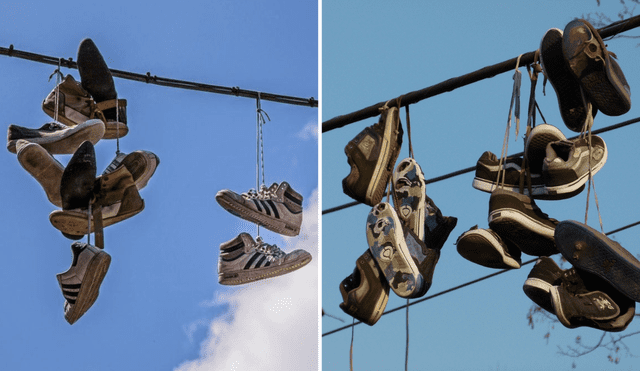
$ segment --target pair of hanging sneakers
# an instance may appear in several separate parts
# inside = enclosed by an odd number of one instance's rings
[[[255,240],[250,234],[242,232],[236,237],[220,245],[220,253],[218,263],[218,275],[219,283],[225,285],[238,285],[286,274],[301,268],[309,263],[313,257],[306,250],[298,249],[286,254],[274,244],[265,243],[259,235]],[[287,236],[297,236],[300,232],[303,214],[302,202],[304,198],[292,188],[288,182],[284,181],[280,184],[274,183],[268,188],[264,185],[257,191],[252,189],[245,193],[239,194],[227,189],[219,191],[216,195],[216,201],[226,210],[236,216],[275,232]]]

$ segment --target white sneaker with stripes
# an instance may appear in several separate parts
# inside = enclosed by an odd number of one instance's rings
[[[258,192],[253,189],[239,195],[236,193],[227,189],[219,191],[216,196],[216,200],[224,209],[237,216],[251,222],[256,223],[274,232],[288,236],[296,236],[299,234],[302,221],[302,203],[303,197],[299,194],[286,182],[279,183],[281,184],[273,183],[268,189],[264,184]]]

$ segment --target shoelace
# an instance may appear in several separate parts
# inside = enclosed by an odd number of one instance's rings
[[[245,198],[250,199],[260,199],[264,200],[271,199],[276,197],[277,185],[275,182],[271,187],[267,188],[265,185],[261,185],[260,189],[261,190],[257,191],[253,188],[246,192],[242,194]]]
[[[256,250],[264,254],[268,260],[272,262],[279,259],[284,257],[286,254],[275,245],[268,244],[263,241],[261,237],[256,237],[256,243],[257,245]]]

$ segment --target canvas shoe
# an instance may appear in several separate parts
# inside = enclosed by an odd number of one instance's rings
[[[126,100],[122,99],[117,99],[117,94],[111,72],[94,42],[88,38],[81,41],[78,51],[77,60],[78,69],[81,79],[81,85],[92,97],[96,104],[95,110],[99,111],[104,116],[106,128],[104,139],[113,139],[124,136],[128,133],[126,107]]]
[[[73,260],[71,266],[66,272],[58,274],[57,278],[65,300],[65,318],[69,324],[75,323],[94,303],[98,296],[100,286],[106,274],[110,264],[111,258],[106,252],[91,245],[79,242],[74,242],[71,246],[73,256]]]
[[[239,195],[236,193],[227,189],[219,191],[216,195],[216,200],[224,209],[237,216],[248,221],[258,224],[274,232],[288,236],[295,236],[299,234],[303,216],[302,209],[302,205],[303,197],[292,188],[288,183],[283,181],[281,184],[274,183],[268,188],[263,185],[258,192],[252,189],[245,193]]]
[[[507,158],[501,167],[499,159],[493,152],[485,151],[477,161],[475,176],[472,184],[473,188],[490,193],[497,189],[499,184],[498,179],[499,171],[500,173],[500,183],[502,183],[502,174],[501,169],[504,169],[504,185],[501,185],[502,188],[518,192],[520,188],[521,176],[523,183],[523,193],[529,195],[529,189],[524,182],[523,167],[523,157]],[[531,174],[531,183],[532,193],[534,197],[542,195],[545,193],[543,180],[540,174]]]
[[[605,45],[597,30],[587,21],[583,19],[577,19],[567,24],[564,30],[563,41],[563,54],[572,73],[579,82],[586,94],[596,107],[606,115],[613,116],[619,116],[629,111],[631,105],[630,96],[630,88],[620,67],[614,59],[615,55],[607,50]]]
[[[381,203],[373,207],[367,218],[366,231],[369,248],[378,265],[392,290],[400,297],[409,298],[423,290],[423,278],[411,255],[406,243],[402,225],[394,209],[387,203]]]
[[[457,239],[456,244],[458,253],[464,258],[472,262],[488,268],[503,269],[519,269],[521,266],[521,252],[516,246],[508,241],[502,240],[499,235],[490,229],[480,229],[474,225],[469,231],[465,232]]]
[[[406,158],[400,162],[393,173],[392,192],[392,197],[395,209],[400,220],[416,234],[421,241],[424,237],[426,184],[424,174],[416,161],[411,158]]]
[[[569,141],[562,141],[552,142],[547,145],[546,152],[546,157],[543,163],[543,178],[548,194],[575,194],[575,192],[585,185],[589,177],[589,171],[593,176],[605,165],[608,155],[607,147],[603,139],[595,135],[591,135],[591,150],[589,150],[588,142],[588,138],[581,138]]]
[[[587,119],[587,108],[581,94],[579,81],[573,76],[566,62],[563,53],[563,31],[553,27],[546,32],[541,42],[540,49],[540,61],[545,75],[555,90],[562,119],[566,126],[571,130],[575,132],[581,132]],[[592,105],[592,115],[594,118],[598,110]]]
[[[237,285],[286,274],[301,268],[309,263],[312,259],[311,254],[301,249],[295,250],[290,253],[285,253],[275,245],[266,244],[259,236],[254,240],[248,233],[240,233],[237,237],[220,245],[220,254],[218,264],[218,275],[219,283],[225,285]]]
[[[558,221],[549,217],[540,210],[533,199],[525,195],[510,191],[499,189],[492,193],[489,203],[489,215],[488,220],[490,228],[503,238],[518,246],[519,250],[528,255],[541,256],[548,256],[558,252],[554,242],[554,231]]]
[[[457,224],[457,218],[448,216],[447,217],[443,216],[441,210],[438,208],[430,197],[425,195],[425,208],[426,214],[424,226],[424,238],[423,240],[427,248],[431,249],[440,250],[444,245],[450,234]]]
[[[60,189],[62,205],[63,210],[67,210],[79,208],[87,208],[94,197],[93,193],[96,176],[96,159],[94,147],[89,141],[85,141],[76,151],[68,163],[63,172],[60,183]]]
[[[356,200],[371,206],[377,205],[381,201],[401,148],[403,134],[397,107],[392,107],[382,113],[378,123],[366,128],[347,144],[345,151],[350,168],[350,173],[342,182],[344,193]]]
[[[623,294],[636,302],[640,301],[640,261],[615,241],[611,240],[607,236],[584,224],[576,221],[569,220],[558,223],[555,233],[555,238],[559,251],[574,267],[593,274],[601,278]]]
[[[139,150],[128,154],[119,152],[114,159],[107,167],[102,174],[103,175],[109,174],[117,169],[122,165],[131,173],[134,182],[139,191],[146,186],[149,180],[153,175],[157,167],[160,163],[159,157],[150,151]]]
[[[531,173],[536,174],[541,174],[544,160],[546,156],[546,148],[548,143],[567,139],[560,130],[554,126],[549,124],[542,124],[533,128],[526,139],[524,153],[527,159]]]
[[[534,303],[550,313],[555,314],[555,311],[551,302],[551,288],[555,285],[560,285],[564,271],[558,266],[554,260],[548,257],[541,257],[536,262],[523,286],[523,291]]]
[[[95,118],[95,103],[87,91],[81,86],[80,82],[76,81],[72,75],[66,75],[63,79],[47,96],[42,103],[42,108],[45,113],[52,118],[68,126],[74,126]],[[56,110],[56,103],[57,105],[57,113]]]
[[[16,146],[17,158],[22,167],[38,181],[44,190],[50,202],[56,206],[62,207],[62,202],[60,192],[60,184],[64,168],[62,164],[56,160],[53,156],[37,143],[32,143],[21,139],[16,142]]]
[[[356,266],[352,274],[345,278],[340,284],[340,290],[343,300],[339,305],[344,312],[360,321],[372,326],[379,320],[385,309],[389,298],[389,286],[386,280],[382,275],[370,251],[368,249],[356,261]]]
[[[15,125],[8,126],[7,144],[7,148],[11,153],[16,153],[16,144],[17,140],[22,139],[39,144],[51,154],[73,154],[80,145],[85,141],[89,141],[94,145],[103,137],[104,131],[104,123],[100,120],[89,120],[79,125],[68,127],[60,123],[54,122],[48,123],[37,129],[31,129]]]

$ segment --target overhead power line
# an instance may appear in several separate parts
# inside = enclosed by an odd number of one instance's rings
[[[264,100],[287,104],[314,107],[318,108],[318,101],[313,97],[307,98],[303,98],[242,89],[238,87],[227,87],[194,82],[166,78],[153,75],[149,72],[145,74],[141,74],[113,69],[109,69],[114,77],[169,87],[220,94]],[[14,57],[51,65],[77,69],[77,63],[72,58],[64,59],[18,50],[11,44],[8,48],[0,47],[0,55]]]
[[[388,100],[389,107],[396,106],[396,101],[401,100],[400,106],[406,106],[420,101],[479,81],[484,79],[493,77],[504,72],[513,71],[519,58],[515,57],[506,61],[494,65],[488,66],[473,72],[457,77],[452,78],[432,86],[405,94],[399,97],[393,98],[345,115],[338,116],[323,122],[322,127],[322,133],[356,122],[379,115],[379,108],[383,107]],[[615,22],[598,30],[599,33],[602,38],[607,38],[640,26],[640,16],[635,16],[628,19]],[[534,62],[535,50],[521,55],[518,67],[528,65]]]
[[[515,269],[504,269],[493,273],[468,282],[420,299],[414,301],[409,303],[389,310],[383,313],[382,316],[389,314],[416,304],[421,303],[434,298],[457,290],[496,276],[511,271]],[[640,225],[640,221],[638,221],[605,233],[607,236],[627,229],[635,226]],[[358,322],[335,329],[322,334],[323,337],[355,326],[363,322],[358,321]],[[521,264],[521,267],[535,262],[538,258],[534,258]]]
[[[429,184],[474,171],[476,167],[474,164],[474,166],[455,171],[447,174],[425,180],[425,184]],[[592,131],[592,134],[600,134],[633,124],[639,122],[640,122],[640,117],[632,119],[623,122]],[[358,201],[354,201],[344,204],[323,210],[321,215],[323,215],[335,212],[360,204]],[[509,156],[507,158],[513,158],[523,156],[523,151]],[[576,135],[568,140],[577,139]]]

